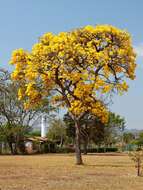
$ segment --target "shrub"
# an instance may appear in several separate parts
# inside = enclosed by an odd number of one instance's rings
[[[103,148],[93,148],[87,149],[87,152],[90,153],[98,153],[113,152],[117,152],[118,150],[118,148],[114,147],[107,148],[101,147]],[[56,153],[74,153],[75,151],[76,150],[72,147],[65,147],[63,148],[57,148]],[[83,150],[82,151],[83,153]]]
[[[142,169],[143,155],[143,150],[138,150],[140,151],[134,151],[129,153],[129,155],[134,162],[135,162],[135,166],[137,170],[137,176],[141,176],[142,174],[141,167]]]

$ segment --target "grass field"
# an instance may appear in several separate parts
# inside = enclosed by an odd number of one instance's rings
[[[77,166],[74,164],[75,160],[74,155],[68,155],[46,154],[48,155],[24,156],[0,156],[0,190],[143,190],[143,177],[136,177],[136,171],[133,162],[126,155],[112,154],[114,155],[109,154],[105,155],[100,154],[83,156],[85,165],[83,166]]]

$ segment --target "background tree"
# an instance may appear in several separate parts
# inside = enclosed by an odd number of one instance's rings
[[[5,90],[8,92],[2,92],[0,95],[0,121],[1,123],[5,123],[21,125],[25,126],[32,125],[35,119],[37,119],[42,113],[46,113],[48,115],[51,110],[52,112],[52,107],[49,106],[48,101],[45,102],[45,106],[44,103],[41,108],[40,106],[35,109],[24,109],[23,102],[19,101],[17,97],[17,85],[12,83],[10,83],[5,85]]]
[[[142,131],[137,135],[139,136],[135,138],[135,139],[132,143],[138,146],[138,149],[142,149],[143,143],[143,132]]]
[[[24,109],[24,107],[23,102],[19,101],[17,96],[18,90],[18,85],[10,80],[10,75],[8,71],[0,69],[0,87],[1,85],[0,94],[0,129],[1,143],[2,145],[2,141],[8,143],[9,146],[12,154],[17,154],[21,143],[21,151],[23,145],[23,153],[24,151],[24,138],[25,132],[31,128],[36,120],[40,117],[43,113],[49,115],[49,112],[55,110],[48,103],[48,98],[40,108],[40,106],[34,109],[27,109],[29,110]]]
[[[65,142],[66,138],[66,132],[65,125],[61,119],[53,119],[50,123],[48,130],[47,136],[49,140],[50,140],[54,141],[59,142],[60,147],[62,147],[64,142]]]
[[[124,31],[108,25],[97,25],[96,27],[92,26],[88,26],[69,32],[64,32],[54,35],[51,33],[47,33],[43,35],[38,43],[34,45],[31,52],[28,52],[21,49],[14,51],[10,63],[16,65],[16,68],[12,75],[13,79],[18,81],[20,86],[19,91],[19,98],[25,100],[25,107],[28,108],[42,103],[44,99],[48,97],[52,93],[52,97],[51,102],[55,103],[56,106],[63,106],[67,108],[75,124],[76,132],[76,164],[82,164],[82,161],[80,145],[80,127],[79,122],[83,115],[90,112],[96,115],[103,123],[108,121],[108,112],[105,107],[105,106],[101,100],[102,97],[110,92],[116,92],[121,93],[128,90],[128,86],[125,81],[125,78],[133,79],[135,78],[134,73],[136,65],[135,62],[135,54],[132,47],[130,35]]]
[[[125,119],[122,117],[114,113],[110,112],[109,111],[109,116],[108,123],[105,124],[101,122],[98,118],[93,115],[87,113],[80,121],[81,131],[81,141],[84,146],[84,153],[88,152],[87,151],[87,146],[90,142],[91,144],[93,143],[98,146],[103,145],[101,146],[107,147],[123,141],[122,140],[121,132],[120,130],[124,123],[125,126]],[[66,133],[68,137],[68,138],[72,139],[72,142],[74,142],[75,138],[75,131],[74,122],[68,113],[66,114],[65,114],[63,119],[66,125]]]
[[[17,96],[19,87],[17,83],[14,83],[11,81],[10,74],[8,71],[1,69],[0,72],[0,79],[1,83],[0,83],[2,91],[1,89],[0,94],[0,123],[12,123],[20,125],[26,125],[24,126],[32,125],[32,124],[36,118],[37,118],[43,113],[47,114],[47,117],[49,113],[50,115],[51,116],[52,116],[51,113],[57,110],[52,107],[51,107],[47,99],[46,98],[42,105],[43,106],[37,106],[36,109],[25,109],[22,101],[19,101]]]
[[[110,112],[109,113],[109,118],[107,124],[105,125],[104,132],[104,140],[105,146],[109,146],[118,142],[121,142],[121,146],[123,147],[123,134],[125,127],[125,118],[120,116],[120,115]]]
[[[133,133],[129,132],[125,132],[123,135],[123,140],[125,144],[129,144],[130,143],[135,139],[135,135]]]
[[[8,71],[7,71],[4,69],[0,68],[0,93],[2,93],[6,92],[6,88],[5,90],[6,84],[7,84],[9,79],[9,75]]]
[[[80,119],[79,123],[81,128],[80,134],[81,132],[81,141],[83,145],[83,148],[84,154],[87,154],[87,147],[88,145],[91,141],[95,143],[96,144],[101,144],[99,143],[103,142],[104,136],[104,124],[97,118],[94,115],[87,113]],[[73,142],[75,141],[76,133],[75,135],[76,128],[75,130],[74,122],[69,113],[68,113],[66,114],[65,114],[63,119],[66,125],[66,133],[68,137],[68,138],[72,139],[72,143]]]
[[[3,142],[4,142],[8,143],[11,153],[12,154],[14,155],[20,153],[18,152],[22,153],[25,153],[25,145],[24,143],[25,139],[25,135],[29,133],[28,132],[32,129],[28,126],[22,126],[14,124],[7,123],[7,124],[1,126],[0,129],[0,137],[2,138]]]

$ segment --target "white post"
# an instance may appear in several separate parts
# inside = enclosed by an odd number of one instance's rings
[[[41,123],[41,137],[44,137],[42,138],[46,137],[46,129],[45,122],[45,118],[42,114]]]

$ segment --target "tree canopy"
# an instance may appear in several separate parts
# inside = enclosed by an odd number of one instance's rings
[[[102,100],[105,95],[114,92],[122,93],[128,89],[128,86],[125,80],[126,78],[133,79],[135,78],[135,66],[136,68],[135,60],[136,56],[133,49],[131,39],[129,33],[109,25],[98,25],[96,26],[84,26],[86,27],[76,29],[70,32],[62,32],[58,34],[46,33],[40,39],[32,48],[31,52],[25,51],[22,49],[15,50],[12,55],[11,64],[15,64],[15,70],[12,75],[12,78],[18,82],[20,86],[18,94],[20,99],[25,101],[25,107],[27,108],[39,105],[46,99],[49,98],[51,102],[58,106],[66,107],[75,123],[76,131],[76,151],[78,156],[77,163],[82,164],[80,148],[80,127],[78,124],[79,119],[86,113],[89,112],[96,115],[105,124],[108,120],[108,112]]]
[[[85,26],[87,27],[77,29],[71,32],[62,32],[56,35],[49,33],[43,35],[38,43],[34,45],[31,52],[25,51],[23,49],[15,50],[12,56],[11,63],[16,65],[16,69],[13,73],[12,77],[21,83],[21,87],[19,90],[19,99],[25,98],[25,107],[31,106],[34,104],[39,104],[39,101],[49,94],[50,90],[54,92],[53,101],[63,106],[64,105],[75,115],[80,115],[86,111],[90,111],[102,118],[100,119],[107,121],[107,111],[98,99],[99,96],[110,91],[115,90],[122,92],[128,90],[128,86],[123,78],[127,77],[134,80],[134,71],[136,66],[135,61],[135,54],[132,47],[130,36],[127,32],[123,31],[112,26],[104,25],[97,25],[96,27],[92,26]]]

